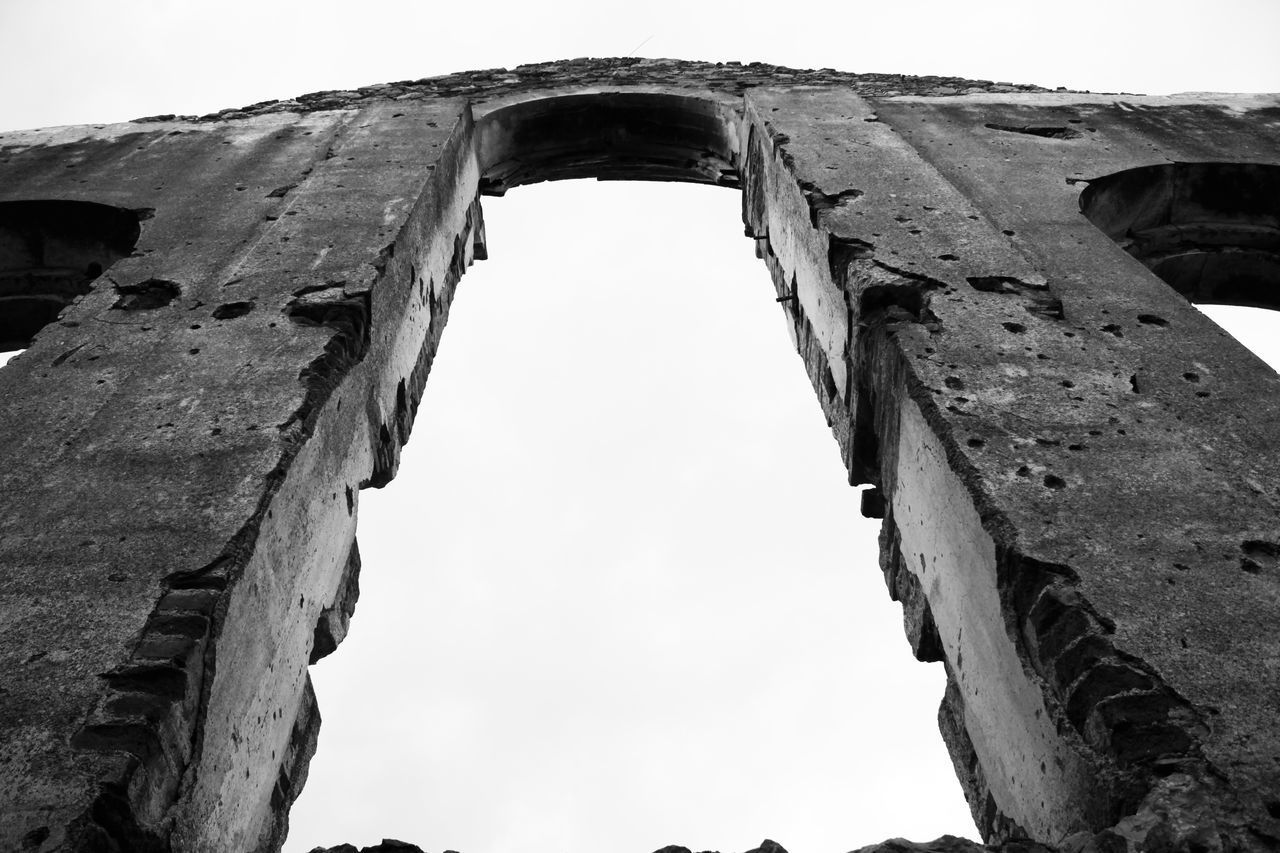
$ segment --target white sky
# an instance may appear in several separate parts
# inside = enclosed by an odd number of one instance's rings
[[[361,494],[362,597],[348,642],[313,671],[326,723],[286,851],[390,837],[470,853],[645,853],[671,843],[734,853],[771,836],[794,853],[836,853],[896,835],[974,834],[933,720],[942,685],[940,665],[913,664],[875,564],[874,524],[863,523],[761,265],[741,231],[736,193],[707,187],[570,183],[525,187],[484,202],[492,257],[465,276],[399,479],[385,490]],[[0,1],[0,129],[112,121],[159,113],[201,113],[305,92],[582,55],[644,55],[982,78],[1102,91],[1280,91],[1280,2],[844,2],[827,4],[555,3],[112,2]]]

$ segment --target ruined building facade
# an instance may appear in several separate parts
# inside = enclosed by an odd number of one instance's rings
[[[990,846],[1035,842],[1057,850],[1270,850],[1280,841],[1280,377],[1191,307],[1193,301],[1280,306],[1280,99],[1270,96],[1115,97],[950,80],[645,60],[558,63],[321,94],[216,114],[0,134],[0,336],[6,349],[30,347],[0,372],[0,850],[48,851],[272,851],[279,846],[319,725],[306,667],[341,642],[356,600],[358,491],[393,478],[461,275],[485,249],[480,197],[535,181],[574,177],[705,182],[740,189],[745,227],[763,260],[853,482],[874,484],[863,511],[883,518],[882,567],[918,658],[945,662],[950,682],[938,718],[973,813]]]

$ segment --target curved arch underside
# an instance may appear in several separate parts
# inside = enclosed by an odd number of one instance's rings
[[[1173,163],[1141,167],[1093,180],[1081,195],[1081,211],[1116,242],[1192,302],[1280,309],[1280,164],[1236,163]]]
[[[481,193],[499,196],[511,187],[548,180],[569,179],[684,181],[738,188],[739,179],[736,161],[738,116],[715,100],[665,93],[613,92],[551,97],[525,101],[488,113],[478,123],[477,147],[481,169]]]

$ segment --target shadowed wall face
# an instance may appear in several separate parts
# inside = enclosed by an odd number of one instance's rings
[[[597,61],[312,96],[212,117],[5,135],[5,241],[8,268],[110,269],[110,287],[89,287],[0,376],[10,502],[2,519],[6,609],[15,615],[0,651],[14,686],[3,697],[0,840],[38,850],[269,850],[279,847],[319,726],[305,667],[340,643],[355,605],[359,560],[354,538],[358,491],[393,478],[462,273],[485,252],[479,194],[561,177],[686,180],[743,188],[743,215],[853,482],[877,486],[864,511],[884,519],[882,567],[917,657],[945,662],[950,684],[938,719],[974,815],[988,842],[1130,850],[1265,849],[1280,833],[1275,624],[1280,381],[1114,242],[1135,239],[1136,255],[1185,293],[1259,300],[1274,252],[1274,212],[1253,188],[1280,163],[1269,98],[1143,99],[1141,112],[1104,96],[1030,92],[932,81],[663,62]],[[1144,172],[1155,152],[1164,160],[1248,159],[1260,165]],[[1249,273],[1191,281],[1190,267],[1240,254]],[[34,197],[97,205],[54,217]],[[73,249],[36,258],[33,246],[65,233]],[[68,183],[60,163],[74,156],[79,183]],[[129,213],[154,207],[139,235]],[[1099,174],[1082,200],[1076,183]]]
[[[135,212],[88,202],[66,201],[13,201],[0,204],[0,352],[26,348],[39,330],[53,320],[74,298],[87,293],[92,281],[118,260],[130,254],[139,234],[138,216]]]

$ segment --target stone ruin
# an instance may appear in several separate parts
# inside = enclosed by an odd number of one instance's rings
[[[938,722],[986,845],[1004,851],[1254,851],[1280,848],[1280,377],[1192,307],[1192,301],[1280,308],[1280,98],[1269,95],[1106,96],[963,80],[634,59],[578,60],[309,95],[200,117],[158,116],[121,123],[0,134],[0,341],[24,352],[0,372],[4,511],[0,519],[0,849],[19,851],[277,851],[314,748],[319,719],[306,671],[343,639],[357,598],[356,496],[393,478],[461,275],[485,250],[480,197],[558,178],[694,181],[739,189],[746,232],[765,265],[853,484],[870,484],[862,510],[883,520],[881,566],[917,658],[944,662],[949,681]],[[889,840],[879,850],[979,850],[983,845],[947,837],[925,845]]]

